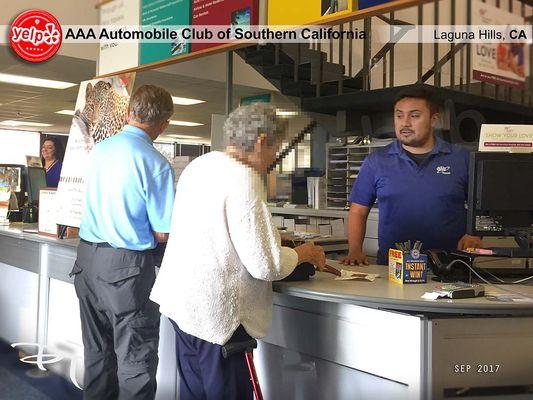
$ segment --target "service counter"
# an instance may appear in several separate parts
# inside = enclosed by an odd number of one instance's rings
[[[374,282],[360,281],[335,281],[331,274],[319,273],[309,282],[275,282],[273,325],[256,352],[256,366],[265,399],[402,399],[479,398],[487,393],[500,393],[502,399],[526,399],[532,396],[528,391],[533,383],[533,304],[494,302],[483,298],[477,299],[425,301],[420,296],[433,287],[434,283],[402,286],[387,282],[386,267],[370,266],[364,270],[381,274]],[[55,239],[23,231],[36,227],[16,225],[0,229],[0,338],[11,343],[22,342],[46,344],[48,353],[61,354],[65,359],[50,367],[68,377],[73,363],[81,382],[81,333],[77,300],[69,273],[75,260],[77,241]],[[164,316],[161,323],[160,358],[157,400],[175,400],[178,383],[175,364],[173,330]],[[517,285],[512,288],[533,296],[533,286]]]

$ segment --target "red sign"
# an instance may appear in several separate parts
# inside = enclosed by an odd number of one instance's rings
[[[32,9],[22,13],[15,19],[10,28],[9,33],[9,37],[11,46],[18,56],[27,61],[34,62],[40,62],[50,59],[58,50],[62,41],[62,32],[60,24],[54,16],[43,10]]]
[[[192,0],[192,26],[199,26],[206,25],[243,26],[257,25],[259,17],[259,0]],[[194,52],[221,44],[222,43],[192,43],[192,52]]]

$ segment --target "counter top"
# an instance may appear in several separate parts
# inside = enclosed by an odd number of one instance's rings
[[[24,240],[41,243],[53,244],[62,246],[73,247],[77,247],[79,243],[79,239],[61,239],[39,234],[37,232],[38,224],[16,223],[12,223],[8,226],[0,226],[0,236],[2,235]]]
[[[295,215],[304,216],[334,218],[348,218],[348,210],[322,209],[314,209],[305,207],[303,208],[277,207],[269,206],[268,208],[272,214],[279,215]],[[374,207],[370,210],[369,217],[370,220],[378,220],[379,213],[378,209]]]
[[[397,284],[388,281],[388,266],[371,265],[364,267],[350,267],[344,266],[334,261],[328,261],[330,265],[340,269],[349,269],[362,272],[377,273],[381,275],[374,282],[358,280],[342,281],[336,281],[332,274],[319,272],[308,281],[296,282],[276,282],[273,286],[275,292],[303,298],[347,304],[352,304],[383,309],[413,312],[448,314],[464,314],[533,315],[533,303],[519,303],[495,301],[491,301],[484,298],[458,299],[439,299],[434,301],[422,299],[421,296],[426,292],[431,292],[438,283],[429,279],[427,284]],[[518,291],[533,298],[533,284],[527,285],[512,285],[512,290]],[[486,291],[505,293],[503,290],[484,284]],[[500,285],[510,289],[511,285]]]
[[[441,299],[433,301],[420,298],[424,293],[432,290],[438,283],[430,280],[425,284],[415,284],[399,285],[388,281],[388,267],[375,265],[363,267],[345,267],[331,259],[330,264],[340,269],[351,269],[363,272],[377,273],[381,276],[373,282],[356,280],[348,281],[335,281],[333,275],[319,272],[308,281],[296,282],[274,282],[273,287],[275,292],[280,294],[334,303],[351,304],[375,308],[414,313],[495,315],[533,315],[533,303],[519,303],[491,301],[484,298],[466,299]],[[0,226],[0,241],[3,236],[31,242],[50,244],[62,247],[75,257],[75,249],[78,244],[79,239],[59,239],[28,232],[37,228],[35,224],[25,224],[16,223],[9,226]],[[63,280],[69,281],[68,277],[73,261],[63,255],[64,263],[52,262],[55,274],[59,277],[63,276]],[[0,262],[9,262],[12,258],[7,256],[22,252],[29,256],[28,252],[34,252],[33,247],[27,248],[17,246],[9,248],[9,254],[0,254]],[[533,297],[533,283],[528,285],[512,285],[512,289]],[[27,270],[29,262],[20,264],[14,261],[10,264]],[[55,257],[65,252],[56,247],[57,251],[51,257]],[[495,291],[494,287],[485,285],[486,290]],[[38,262],[39,255],[35,254],[35,262]]]

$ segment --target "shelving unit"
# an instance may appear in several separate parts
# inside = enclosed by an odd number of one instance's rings
[[[382,147],[391,142],[387,141],[365,145],[347,145],[327,144],[326,150],[327,154],[327,209],[335,209],[344,210],[349,208],[348,196],[355,181],[365,158],[378,148]]]

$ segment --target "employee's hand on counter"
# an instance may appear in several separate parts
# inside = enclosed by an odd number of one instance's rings
[[[348,256],[344,257],[340,260],[340,263],[346,265],[369,265],[368,259],[367,258],[365,254],[361,251],[352,251],[354,252],[349,252]]]
[[[307,242],[303,244],[294,248],[298,255],[298,265],[304,262],[308,262],[316,266],[319,271],[321,271],[324,269],[326,262],[325,254],[323,248],[315,245],[311,242]]]
[[[482,239],[481,237],[473,236],[466,234],[459,240],[457,247],[458,250],[465,250],[468,248],[482,248],[483,246]]]

